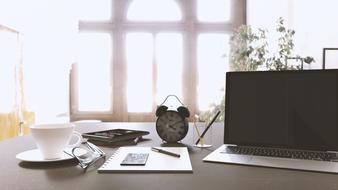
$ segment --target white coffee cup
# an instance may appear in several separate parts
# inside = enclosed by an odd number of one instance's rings
[[[63,152],[66,148],[70,148],[75,147],[80,145],[82,141],[82,135],[74,130],[75,127],[74,124],[68,123],[63,124],[42,124],[34,125],[30,126],[30,130],[38,148],[42,154],[43,158],[47,160],[56,159],[61,158],[64,153]],[[79,139],[73,144],[69,144],[72,136],[75,136]]]

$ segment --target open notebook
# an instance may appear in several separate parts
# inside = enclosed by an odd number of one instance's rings
[[[192,168],[188,151],[186,147],[158,147],[162,149],[179,154],[180,154],[180,158],[175,157],[160,153],[152,151],[150,147],[120,147],[98,170],[99,173],[120,172],[188,172],[192,173]],[[147,162],[144,166],[122,166],[120,165],[128,153],[147,153],[149,154]]]

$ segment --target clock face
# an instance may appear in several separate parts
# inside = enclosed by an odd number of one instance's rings
[[[165,112],[159,116],[156,122],[156,128],[157,132],[161,138],[162,139],[167,142],[175,142],[179,141],[185,137],[188,131],[188,123],[186,119],[180,115],[177,111],[172,111],[170,110]]]

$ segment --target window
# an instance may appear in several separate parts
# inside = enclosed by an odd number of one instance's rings
[[[229,40],[229,34],[223,34],[203,33],[198,36],[197,41],[197,58],[199,82],[197,87],[198,95],[199,110],[204,111],[208,110],[209,105],[214,102],[220,100],[224,94],[223,93],[225,81],[225,71],[228,71],[229,69],[228,59],[223,55],[230,51],[228,44]]]
[[[101,2],[86,0],[86,3],[80,4],[80,10],[85,10],[88,5],[93,8],[81,12],[79,27],[81,43],[79,47],[79,80],[75,87],[79,90],[76,95],[74,107],[77,109],[72,118],[85,118],[85,116],[106,121],[155,121],[154,113],[158,104],[162,102],[168,94],[176,94],[189,109],[193,115],[207,109],[209,105],[223,95],[225,73],[228,69],[228,53],[230,48],[228,44],[230,34],[233,28],[245,23],[245,0],[130,0],[123,1],[117,0],[106,0]]]
[[[197,3],[197,16],[199,21],[204,22],[224,22],[229,21],[231,13],[231,11],[230,4],[231,0],[213,0],[211,4],[211,0],[198,0]]]
[[[176,21],[181,20],[181,12],[176,2],[172,0],[134,0],[130,5],[128,10],[127,13],[127,19],[131,21]]]
[[[79,65],[79,111],[109,111],[111,107],[111,91],[110,78],[111,74],[110,70],[111,50],[112,52],[111,43],[111,39],[109,34],[101,33],[80,33],[79,38],[79,45],[80,55],[78,59]]]
[[[153,52],[153,36],[149,33],[127,33],[126,43],[127,73],[127,96],[128,112],[152,112],[152,74]]]
[[[182,100],[182,88],[183,74],[182,70],[183,64],[183,41],[182,34],[178,33],[159,33],[156,37],[156,51],[157,73],[157,82],[156,101],[158,104],[165,99],[167,95],[171,94],[175,94],[177,96]]]

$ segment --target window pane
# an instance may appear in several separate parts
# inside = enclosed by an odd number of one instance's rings
[[[133,21],[176,21],[181,20],[182,15],[179,7],[175,1],[173,0],[134,0],[130,5],[128,10],[127,13],[127,19]]]
[[[225,34],[201,34],[198,38],[198,50],[197,54],[199,81],[198,85],[198,89],[199,109],[203,111],[207,110],[211,104],[217,102],[222,98],[224,94],[225,74],[229,69],[228,57],[224,56],[229,54],[229,35]]]
[[[197,3],[197,17],[199,21],[206,22],[225,22],[229,20],[230,18],[230,0],[198,0]]]
[[[111,16],[111,0],[77,0],[77,8],[79,20],[86,20],[90,21],[101,20],[109,20]]]
[[[127,68],[127,96],[128,112],[152,112],[152,73],[153,51],[153,36],[149,33],[129,33],[126,38]]]
[[[161,104],[167,95],[172,94],[177,95],[182,100],[182,71],[183,55],[182,57],[183,52],[182,35],[173,33],[161,33],[156,36],[156,50],[157,72],[157,104]]]
[[[110,110],[111,106],[111,87],[110,82],[111,76],[110,67],[112,47],[111,46],[111,37],[109,34],[99,33],[81,33],[80,36],[79,51],[80,49],[79,62],[79,111],[106,111]]]

